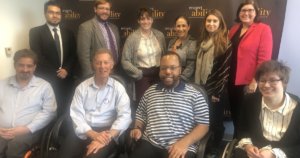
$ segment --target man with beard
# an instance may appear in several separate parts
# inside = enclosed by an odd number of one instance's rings
[[[141,139],[135,150],[131,153],[130,158],[154,158],[192,158],[196,157],[197,146],[196,143],[208,132],[209,116],[208,106],[203,95],[192,86],[180,80],[181,69],[180,58],[176,52],[168,52],[162,56],[160,63],[160,71],[159,75],[162,82],[152,85],[145,93],[141,100],[137,110],[135,122],[133,130],[131,130],[130,135],[133,139],[137,140]]]
[[[30,48],[37,54],[39,62],[38,61],[37,66],[36,75],[50,82],[53,88],[55,93],[58,106],[58,114],[60,115],[64,113],[68,106],[72,93],[73,84],[74,64],[76,56],[76,41],[73,32],[60,25],[61,20],[62,16],[62,10],[60,5],[56,2],[52,1],[47,1],[44,6],[44,13],[46,21],[46,24],[36,27],[31,29],[29,35]]]
[[[33,75],[36,67],[37,59],[36,55],[30,50],[24,49],[16,52],[14,58],[14,67],[17,74],[4,80],[0,81],[0,158],[19,158],[23,157],[26,151],[31,148],[33,144],[37,143],[41,134],[41,130],[56,116],[56,103],[53,91],[49,83],[42,79]]]
[[[108,21],[110,14],[111,7],[111,3],[107,0],[96,0],[94,4],[94,8],[95,16],[91,19],[83,23],[79,27],[77,41],[77,51],[82,72],[82,77],[85,78],[91,76],[93,73],[91,66],[91,58],[95,52],[99,49],[104,48],[109,49],[112,53],[115,65],[114,64],[115,70],[115,74],[122,75],[119,73],[123,72],[120,64],[121,54],[119,54],[120,50],[120,39],[118,27]]]

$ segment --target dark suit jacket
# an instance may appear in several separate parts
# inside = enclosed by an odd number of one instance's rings
[[[71,99],[72,95],[74,80],[73,78],[74,64],[76,57],[76,41],[73,33],[70,31],[60,26],[60,31],[62,40],[63,50],[63,63],[62,68],[66,69],[68,73],[67,77],[63,79],[57,77],[57,70],[59,69],[60,65],[59,57],[58,52],[56,48],[55,41],[48,26],[46,25],[39,26],[31,29],[29,34],[30,48],[36,53],[38,57],[38,61],[36,71],[36,75],[41,77],[50,82],[54,90],[58,107],[57,111],[58,115],[62,115],[68,108],[69,103]]]
[[[95,17],[81,24],[79,27],[77,39],[77,52],[82,71],[82,76],[85,77],[89,75],[93,74],[93,72],[91,68],[91,62],[90,62],[92,55],[96,51],[101,48],[107,48],[108,50],[106,43],[105,38],[102,33],[97,20],[96,15]],[[108,23],[108,24],[114,35],[116,40],[117,46],[119,53],[119,59],[121,59],[120,48],[120,39],[119,30],[116,25],[112,24],[113,23]],[[115,67],[117,64],[119,63],[115,63]]]
[[[240,128],[237,133],[238,138],[251,138],[254,145],[258,147],[262,147],[270,144],[274,148],[279,148],[284,151],[288,158],[300,158],[300,124],[299,126],[300,120],[300,105],[299,98],[293,95],[290,95],[293,99],[297,101],[297,105],[293,113],[290,123],[286,132],[280,141],[270,141],[264,138],[260,121],[259,117],[261,110],[261,104],[262,96],[258,93],[246,96],[245,101],[243,105],[242,110],[239,121],[240,125]]]
[[[58,52],[56,48],[54,39],[47,25],[39,26],[31,29],[29,35],[30,48],[38,55],[38,61],[36,73],[39,76],[49,81],[58,79],[56,71],[59,69],[60,65],[59,59]],[[64,28],[60,27],[61,31],[63,50],[63,63],[62,68],[66,69],[69,75],[66,77],[70,78],[72,74],[72,68],[73,68],[76,55],[76,43],[74,35],[71,31]]]

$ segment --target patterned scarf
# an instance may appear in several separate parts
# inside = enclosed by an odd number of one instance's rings
[[[209,41],[204,41],[201,43],[199,51],[197,55],[196,62],[195,79],[195,83],[198,84],[205,85],[206,82],[208,77],[210,74],[213,66],[214,54],[214,49],[213,40],[211,39],[207,40]]]

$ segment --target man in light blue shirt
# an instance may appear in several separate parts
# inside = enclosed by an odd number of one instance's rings
[[[56,102],[53,90],[49,83],[42,79],[34,76],[37,60],[35,53],[27,49],[16,51],[14,58],[14,64],[16,75],[10,77],[4,80],[0,81],[0,158],[19,158],[23,157],[26,151],[31,148],[32,145],[38,142],[41,131],[56,115]]]
[[[107,158],[116,148],[116,141],[120,134],[127,129],[131,122],[131,116],[130,101],[125,89],[121,83],[109,76],[115,64],[111,52],[107,49],[99,49],[94,55],[92,59],[92,67],[94,71],[94,75],[84,81],[76,88],[70,110],[70,115],[73,122],[74,132],[70,134],[66,137],[59,154],[59,158],[83,157],[84,153],[88,157]]]

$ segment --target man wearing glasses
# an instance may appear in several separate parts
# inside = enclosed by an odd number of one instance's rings
[[[203,137],[204,137],[208,130],[209,116],[208,106],[202,94],[192,86],[180,80],[181,69],[180,58],[175,52],[168,52],[162,56],[160,63],[160,72],[159,74],[161,82],[153,85],[147,90],[141,100],[136,113],[136,117],[134,127],[131,131],[130,136],[136,140],[140,140],[138,145],[129,158],[154,158],[167,158],[165,157],[173,158],[177,157],[194,158],[196,155],[197,147],[196,143]]]
[[[116,25],[113,24],[107,21],[109,20],[111,8],[111,3],[107,0],[96,0],[94,4],[94,8],[95,16],[91,19],[83,23],[79,26],[77,42],[77,51],[81,68],[82,73],[81,74],[83,78],[85,78],[93,74],[91,66],[91,58],[94,52],[95,52],[99,49],[104,48],[109,49],[112,53],[115,65],[115,73],[119,73],[121,66],[119,66],[119,62],[121,58],[120,53],[119,55],[120,49],[120,40],[119,31]]]

